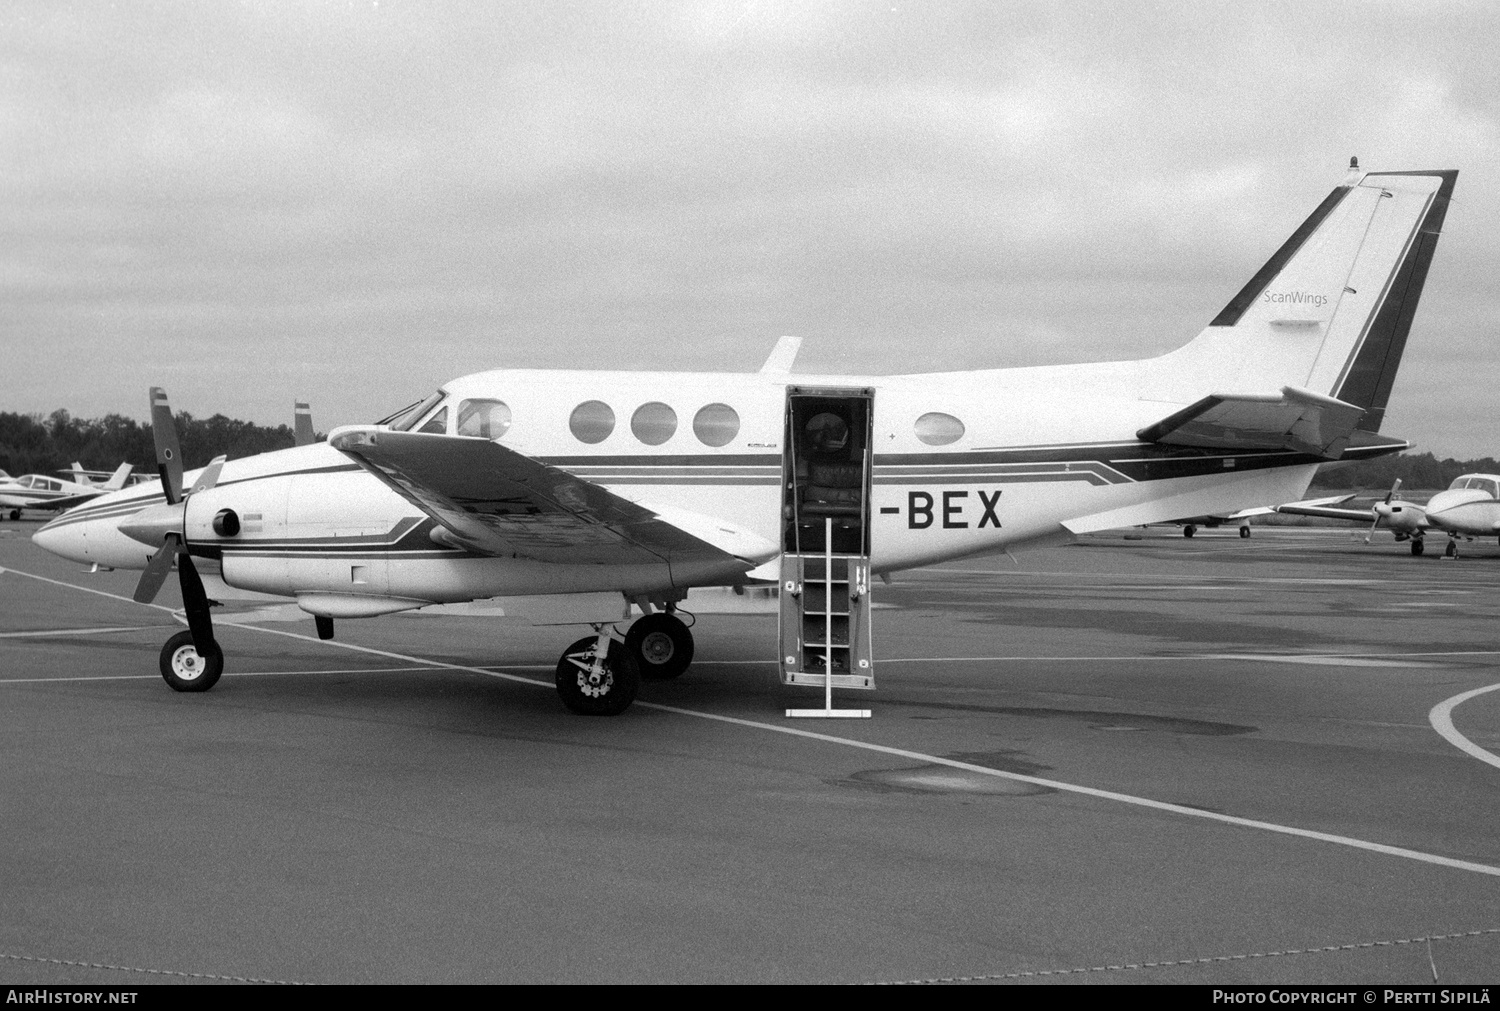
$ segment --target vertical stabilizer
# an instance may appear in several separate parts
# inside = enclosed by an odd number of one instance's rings
[[[315,440],[309,403],[297,401],[294,407],[294,445],[299,447],[312,444]]]
[[[1361,173],[1352,165],[1349,178],[1333,190],[1191,344],[1168,357],[1184,367],[1182,380],[1195,373],[1225,392],[1261,392],[1292,386],[1327,395],[1366,410],[1358,428],[1378,432],[1457,175],[1457,170]]]

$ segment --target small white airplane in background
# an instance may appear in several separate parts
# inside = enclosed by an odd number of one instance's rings
[[[1456,170],[1370,173],[1352,170],[1193,342],[1164,356],[1139,361],[889,376],[788,374],[798,342],[785,338],[758,374],[504,370],[467,375],[375,424],[337,427],[324,442],[227,462],[222,457],[185,476],[165,393],[151,392],[161,487],[121,490],[54,520],[33,537],[47,551],[88,564],[144,570],[135,599],[152,600],[176,559],[189,629],[166,642],[159,668],[175,690],[207,690],[224,666],[195,557],[217,559],[227,586],[293,598],[331,638],[334,619],[373,616],[449,602],[549,595],[558,621],[587,621],[595,630],[562,652],[555,682],[565,705],[579,713],[618,714],[633,701],[640,678],[680,675],[694,652],[689,626],[674,614],[691,587],[779,584],[781,680],[792,685],[874,687],[869,611],[871,576],[1100,531],[1299,499],[1322,462],[1392,453],[1408,443],[1377,434],[1457,176]]]
[[[1371,524],[1365,543],[1382,523],[1393,532],[1397,542],[1410,540],[1412,556],[1424,554],[1424,536],[1435,529],[1449,535],[1444,557],[1457,558],[1457,538],[1500,537],[1500,475],[1472,473],[1458,476],[1447,489],[1432,496],[1425,505],[1395,498],[1402,482],[1398,478],[1382,501],[1374,503],[1369,510],[1354,510],[1319,507],[1314,503],[1295,503],[1278,507],[1278,512],[1338,519]]]
[[[105,482],[98,484],[70,481],[39,474],[29,474],[0,481],[0,508],[8,509],[10,520],[19,520],[24,509],[56,511],[68,509],[124,487],[133,467],[130,463],[121,464]]]

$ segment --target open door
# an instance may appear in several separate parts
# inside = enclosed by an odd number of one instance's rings
[[[873,389],[788,387],[783,448],[782,554],[780,608],[781,667],[783,683],[823,687],[831,682],[832,687],[874,689],[870,615],[870,565]]]

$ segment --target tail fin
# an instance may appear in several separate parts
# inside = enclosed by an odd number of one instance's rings
[[[124,487],[125,483],[133,469],[133,464],[127,462],[120,465],[102,486],[106,491],[116,491]]]
[[[294,445],[299,447],[312,444],[315,439],[309,404],[305,402],[297,401],[294,408]]]
[[[1374,434],[1379,429],[1456,179],[1457,170],[1362,173],[1352,166],[1349,178],[1335,188],[1184,352],[1189,365],[1203,377],[1212,376],[1223,388],[1248,392],[1279,389],[1288,385],[1315,391],[1365,410],[1357,428]]]

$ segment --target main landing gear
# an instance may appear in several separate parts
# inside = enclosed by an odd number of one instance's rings
[[[673,614],[659,612],[643,616],[632,624],[625,637],[624,646],[636,657],[642,678],[649,680],[667,680],[681,675],[690,665],[694,652],[694,642],[689,627]]]
[[[1185,524],[1183,528],[1183,536],[1186,538],[1192,538],[1198,530],[1195,524]]]
[[[571,711],[584,715],[619,715],[634,701],[641,680],[665,680],[679,676],[688,668],[694,653],[693,638],[688,626],[673,614],[653,613],[636,620],[622,638],[608,626],[595,625],[595,634],[578,640],[568,647],[559,660],[556,671],[556,687],[562,701]]]
[[[1414,537],[1411,542],[1410,547],[1410,551],[1413,556],[1421,556],[1424,552],[1424,543],[1422,538],[1418,537]]]

